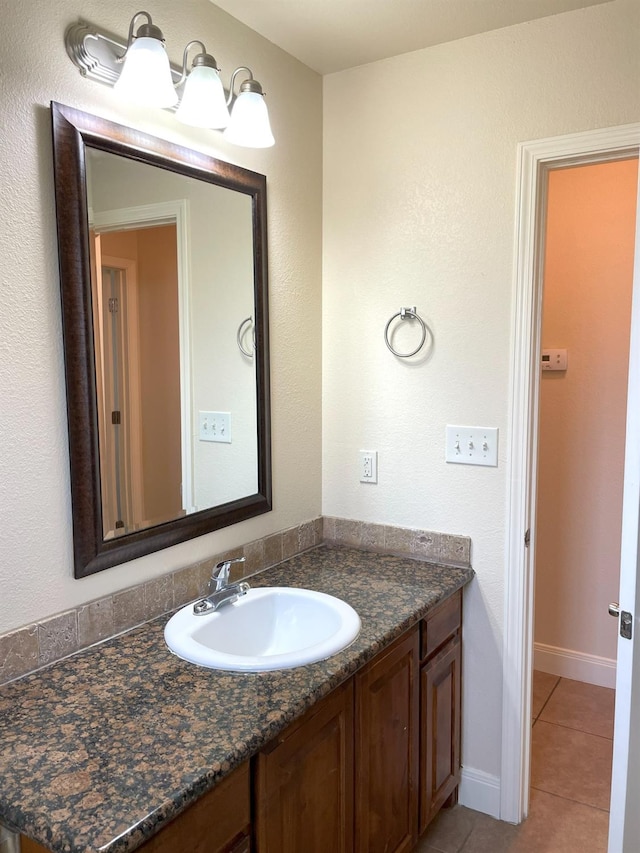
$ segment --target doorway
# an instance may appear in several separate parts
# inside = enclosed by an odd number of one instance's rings
[[[176,224],[145,225],[136,228],[114,229],[95,234],[97,301],[100,307],[102,320],[97,342],[97,381],[99,385],[101,461],[104,537],[126,534],[182,515],[182,495],[179,348],[179,305]]]
[[[633,276],[638,159],[634,158],[549,170],[546,196],[541,337],[542,356],[539,400],[535,545],[535,596],[531,782],[533,807],[566,809],[567,801],[581,804],[580,821],[591,821],[594,845],[605,851],[610,794],[617,639],[617,626],[607,614],[607,605],[618,598],[630,329]]]
[[[540,375],[542,292],[542,273],[544,266],[544,223],[548,174],[554,169],[635,158],[640,146],[640,124],[635,124],[523,143],[519,146],[515,268],[512,325],[512,364],[507,532],[507,571],[505,575],[505,612],[503,646],[503,675],[502,756],[500,798],[500,818],[517,824],[528,814],[531,746],[531,673],[533,668],[534,572],[535,539],[529,537],[529,530],[536,530],[536,485]],[[635,573],[635,554],[629,534],[622,562],[625,578],[630,570]],[[627,437],[640,438],[640,424],[633,423],[627,430]],[[622,777],[623,765],[614,761],[614,783]],[[640,312],[634,309],[633,336],[638,334]],[[640,289],[637,270],[634,281],[634,306]],[[616,708],[616,733],[620,730],[621,708]],[[629,711],[629,696],[625,696],[626,716]],[[621,825],[625,818],[623,814],[616,817]],[[628,475],[625,469],[625,493]]]

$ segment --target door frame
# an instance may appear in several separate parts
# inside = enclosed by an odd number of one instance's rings
[[[137,262],[132,260],[105,255],[100,250],[100,273],[97,277],[101,312],[104,315],[102,271],[106,266],[123,271],[126,277],[125,296],[126,337],[128,386],[124,408],[122,426],[126,434],[125,445],[132,451],[124,454],[125,476],[128,487],[125,491],[126,517],[129,523],[121,532],[130,532],[144,520],[143,509],[144,505],[143,491],[140,374],[139,360]],[[101,473],[103,507],[113,507],[113,501],[108,498],[115,487],[108,472],[112,471],[111,444],[106,435],[99,436],[102,458],[107,460],[105,476]],[[108,371],[103,363],[97,374],[99,397],[99,423],[108,424],[107,413],[109,409],[105,404],[107,390],[103,381]],[[103,323],[100,339],[104,340],[106,336]],[[111,533],[115,536],[120,535],[114,526]],[[94,238],[100,241],[100,233]]]
[[[92,211],[91,227],[98,233],[119,230],[134,230],[138,228],[169,224],[176,224],[177,254],[180,373],[181,439],[181,466],[182,474],[181,493],[183,510],[188,514],[194,512],[193,459],[193,439],[194,431],[192,405],[191,332],[190,293],[189,205],[187,199],[177,199],[168,201],[100,212]]]
[[[527,549],[524,543],[526,530],[535,529],[538,423],[540,372],[538,359],[541,343],[542,285],[548,172],[553,169],[611,161],[638,155],[640,148],[640,122],[626,125],[519,143],[517,163],[516,234],[512,301],[510,393],[506,562],[504,606],[502,740],[500,814],[502,820],[518,824],[528,814],[531,734],[531,702],[533,658],[534,536]]]

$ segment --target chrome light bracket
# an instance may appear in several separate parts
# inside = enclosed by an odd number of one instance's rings
[[[111,86],[115,84],[122,70],[122,58],[127,50],[127,38],[116,35],[84,21],[78,21],[67,28],[64,39],[68,56],[84,77]],[[174,85],[178,85],[182,77],[182,68],[170,63],[171,72]],[[178,106],[168,108],[174,111]]]

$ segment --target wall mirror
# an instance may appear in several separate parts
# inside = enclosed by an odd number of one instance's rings
[[[75,577],[81,577],[271,510],[271,485],[266,217],[266,177],[56,103],[52,103],[55,180],[69,433]]]

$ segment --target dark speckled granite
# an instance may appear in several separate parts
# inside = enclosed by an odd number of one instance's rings
[[[284,585],[313,588],[343,598],[357,610],[363,623],[360,635],[351,646],[328,660],[291,670],[252,674],[225,673],[197,667],[172,655],[162,639],[166,616],[0,688],[0,820],[60,853],[132,851],[314,703],[343,681],[439,602],[473,578],[472,569],[440,566],[399,557],[322,547],[293,558],[251,579],[253,586]]]

